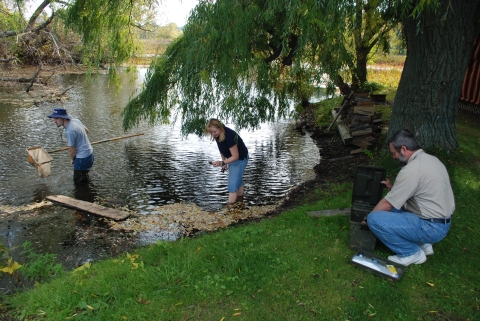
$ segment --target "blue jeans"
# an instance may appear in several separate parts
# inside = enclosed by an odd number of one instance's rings
[[[242,160],[237,160],[229,164],[228,165],[228,170],[229,174],[228,179],[228,192],[231,193],[236,193],[240,187],[244,185],[243,180],[243,174],[246,167],[247,166],[249,157],[248,156]]]
[[[436,243],[443,239],[446,235],[450,227],[451,223],[435,223],[422,219],[414,213],[394,209],[391,211],[385,211],[371,212],[367,217],[367,223],[370,230],[375,234],[377,238],[400,257],[405,257],[415,254],[420,250],[419,245],[426,243]]]
[[[74,163],[74,170],[76,170],[89,171],[93,165],[94,161],[94,155],[93,152],[90,156],[83,158],[75,158]]]

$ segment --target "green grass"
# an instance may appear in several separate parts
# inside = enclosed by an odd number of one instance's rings
[[[335,98],[323,100],[317,103],[313,104],[315,109],[314,114],[315,112],[316,121],[319,127],[320,126],[328,126],[332,121],[332,109],[337,108],[342,103],[343,97],[340,96]]]
[[[460,147],[459,152],[448,154],[439,150],[433,152],[447,165],[457,204],[451,229],[446,238],[434,246],[435,252],[424,264],[409,266],[400,282],[389,281],[352,266],[348,261],[355,252],[349,248],[349,218],[344,216],[311,218],[306,211],[350,207],[353,182],[337,185],[333,184],[311,192],[319,201],[295,208],[272,218],[170,243],[163,242],[119,258],[95,263],[89,268],[63,274],[53,281],[39,285],[34,289],[4,297],[4,304],[17,316],[41,320],[329,320],[476,320],[480,314],[480,280],[478,273],[480,246],[480,229],[478,223],[480,168],[480,131],[477,124],[467,116],[460,115],[457,124]],[[394,160],[375,154],[374,164],[385,166],[390,177],[400,169]],[[389,250],[379,245],[374,253],[383,256],[390,255]]]
[[[382,84],[384,86],[381,90],[375,93],[387,93],[387,99],[392,100],[396,92],[401,75],[402,69],[394,67],[386,67],[384,68],[377,68],[379,69],[369,68],[368,71],[368,81]]]
[[[405,55],[400,55],[388,54],[388,55],[377,53],[370,59],[369,63],[377,65],[387,65],[391,66],[392,65],[399,66],[403,66],[405,61],[406,57]]]

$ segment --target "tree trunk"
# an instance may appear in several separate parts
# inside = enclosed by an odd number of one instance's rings
[[[364,47],[358,47],[355,52],[356,54],[356,65],[355,69],[356,77],[357,80],[359,85],[363,85],[367,80],[367,56],[371,49],[367,47],[363,46]]]
[[[473,48],[473,41],[479,33],[480,0],[461,0],[440,0],[440,7],[435,11],[423,11],[420,24],[410,17],[404,20],[404,28],[407,44],[407,56],[392,112],[388,136],[389,138],[397,129],[408,129],[418,138],[423,148],[430,148],[436,146],[446,150],[456,150],[458,146],[456,131],[456,122],[461,89],[469,57]]]

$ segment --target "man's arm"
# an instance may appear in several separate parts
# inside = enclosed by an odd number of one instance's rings
[[[394,208],[393,207],[385,198],[382,198],[374,208],[372,211],[372,212],[381,211],[390,211]]]
[[[76,148],[73,146],[69,146],[68,149],[70,155],[71,161],[71,165],[73,166],[76,155]]]

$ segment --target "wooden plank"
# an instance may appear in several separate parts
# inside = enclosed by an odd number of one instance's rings
[[[344,145],[350,145],[353,138],[352,135],[351,135],[347,125],[345,125],[343,121],[337,121],[337,127],[344,143]]]
[[[352,154],[356,154],[361,153],[365,151],[365,149],[361,148],[353,150],[349,153],[352,155]]]
[[[76,209],[100,216],[112,219],[116,221],[125,219],[131,215],[130,213],[106,207],[96,204],[80,200],[75,199],[67,196],[61,195],[55,195],[51,196],[47,196],[46,199],[50,201],[67,207]]]
[[[337,119],[339,116],[343,111],[346,107],[350,105],[350,101],[353,95],[353,92],[351,92],[347,98],[344,98],[344,102],[339,112],[337,113],[335,113],[332,109],[332,113],[334,116],[334,118],[332,122],[329,126],[326,131],[328,132],[332,126],[337,120]]]
[[[375,105],[375,103],[373,102],[367,101],[369,102],[363,101],[356,101],[355,104],[356,106],[361,107],[370,107],[370,106],[374,107]]]
[[[356,137],[364,135],[372,134],[372,128],[366,128],[368,129],[359,130],[352,133],[351,134],[352,137]]]
[[[369,149],[373,148],[373,145],[371,141],[367,139],[355,138],[352,141],[352,145],[354,145],[360,147],[364,149]]]
[[[373,106],[358,106],[353,108],[354,113],[357,114],[371,116],[373,116],[375,112],[375,107]]]
[[[334,110],[332,110],[332,114],[334,118],[334,119],[338,119],[336,121],[339,132],[344,143],[344,145],[350,145],[353,138],[350,133],[350,131],[347,125],[341,120],[336,117],[337,115]]]
[[[352,122],[352,124],[361,123],[370,123],[372,121],[372,117],[370,116],[365,116],[356,114],[353,119]]]
[[[358,91],[360,92],[355,92],[355,99],[359,99],[357,98],[363,99],[361,98],[370,100],[370,98],[368,97],[370,93],[368,92],[364,92]]]
[[[350,126],[350,132],[352,133],[358,131],[367,129],[372,127],[372,125],[368,124],[363,124],[359,126]]]
[[[337,209],[331,209],[327,210],[315,211],[307,212],[307,216],[308,215],[312,217],[333,216],[342,215],[350,215],[350,208],[341,208]]]
[[[351,159],[354,157],[349,155],[347,156],[342,157],[331,159],[327,159],[327,161],[331,162],[342,161],[347,159]]]

